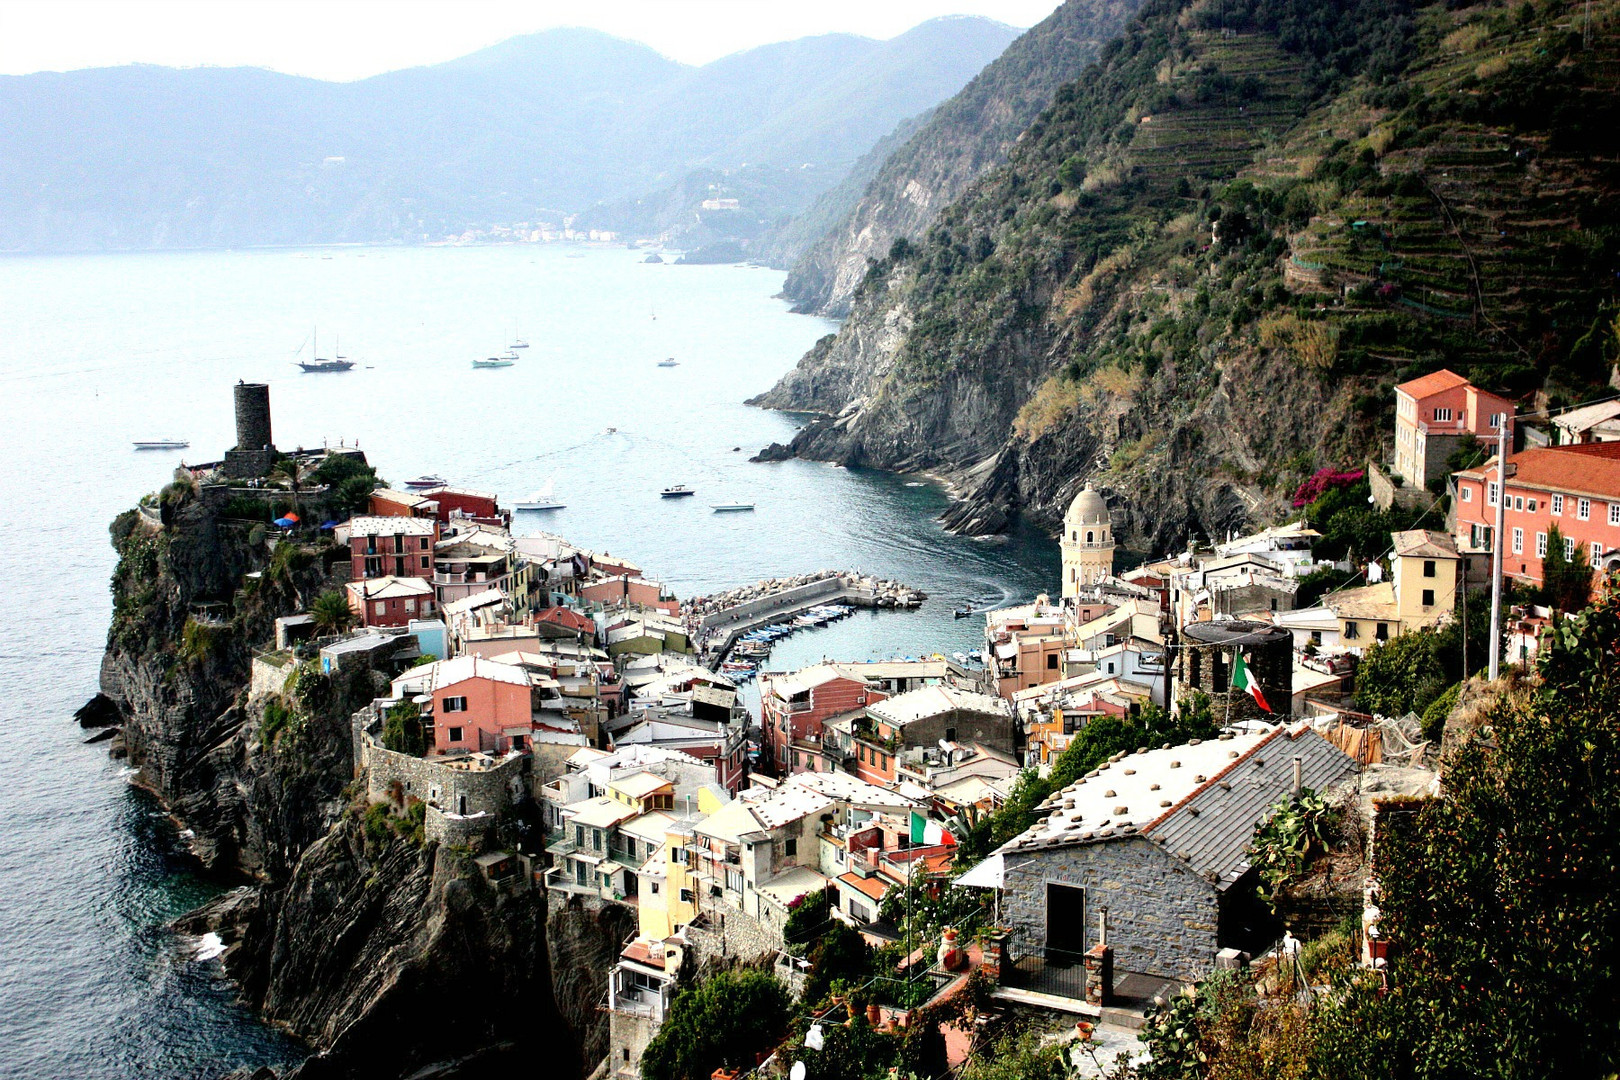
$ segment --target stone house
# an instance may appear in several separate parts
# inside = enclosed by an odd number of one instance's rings
[[[1042,805],[1048,815],[960,879],[959,885],[1001,886],[1003,923],[1011,929],[1010,954],[1019,966],[1076,964],[1099,942],[1098,922],[1105,919],[1116,971],[1179,979],[1197,979],[1213,968],[1217,951],[1229,947],[1252,951],[1270,945],[1278,930],[1255,898],[1248,849],[1255,830],[1278,803],[1303,787],[1323,792],[1354,777],[1356,762],[1305,724],[1116,756]]]

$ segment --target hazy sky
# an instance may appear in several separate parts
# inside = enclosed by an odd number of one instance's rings
[[[144,62],[176,66],[255,66],[326,79],[345,80],[456,57],[514,35],[559,26],[587,26],[646,43],[678,61],[698,64],[756,45],[838,30],[887,39],[929,18],[951,14],[979,14],[1022,28],[1035,24],[1056,8],[1061,0],[582,0],[107,0],[0,0],[0,73],[13,74]]]

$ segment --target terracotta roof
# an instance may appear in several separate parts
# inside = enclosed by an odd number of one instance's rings
[[[1429,530],[1414,529],[1392,533],[1395,555],[1400,556],[1408,556],[1434,558],[1458,558],[1455,541],[1446,533]]]
[[[874,877],[864,878],[851,872],[840,875],[837,880],[861,893],[874,901],[881,901],[887,892],[889,887],[886,883]]]
[[[1324,598],[1323,604],[1331,610],[1336,617],[1342,618],[1392,621],[1398,619],[1399,615],[1393,583],[1386,581],[1377,584],[1341,591]]]
[[[535,616],[535,622],[554,624],[578,631],[594,633],[596,628],[593,620],[571,609],[563,607],[551,607],[543,610]]]
[[[1509,461],[1516,469],[1516,473],[1508,478],[1509,487],[1533,487],[1556,492],[1573,493],[1610,500],[1620,500],[1620,443],[1610,442],[1559,447],[1533,448],[1509,457]],[[1480,468],[1457,474],[1480,480],[1495,480],[1496,470],[1493,459]]]
[[[1467,378],[1445,369],[1427,375],[1398,385],[1395,389],[1415,399],[1420,400],[1431,395],[1467,385]]]

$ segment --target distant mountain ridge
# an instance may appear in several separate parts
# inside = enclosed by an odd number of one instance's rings
[[[1071,81],[1096,60],[1100,47],[1118,34],[1136,11],[1142,0],[1069,0],[1045,20],[1025,33],[931,116],[928,121],[883,163],[868,187],[842,220],[798,258],[784,286],[784,294],[805,311],[837,315],[847,314],[851,298],[871,262],[886,255],[895,238],[919,238],[938,213],[956,199],[978,177],[1006,160],[1010,147],[1046,106],[1060,85]]]
[[[1007,46],[1017,31],[985,18],[934,19],[886,42],[841,33],[762,46],[696,68],[677,63],[646,46],[590,30],[558,29],[515,38],[456,60],[340,84],[245,68],[170,69],[146,65],[0,78],[0,249],[34,251],[420,240],[484,224],[555,218],[678,183],[698,169],[728,171],[747,165],[810,169],[774,212],[794,212],[840,181],[848,167],[897,124],[948,97]]]

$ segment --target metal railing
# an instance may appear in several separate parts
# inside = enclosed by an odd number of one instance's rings
[[[1009,966],[1004,967],[1003,982],[1014,988],[1083,1001],[1086,996],[1087,974],[1083,953],[1045,947],[1036,947],[1028,955],[1020,956]]]

